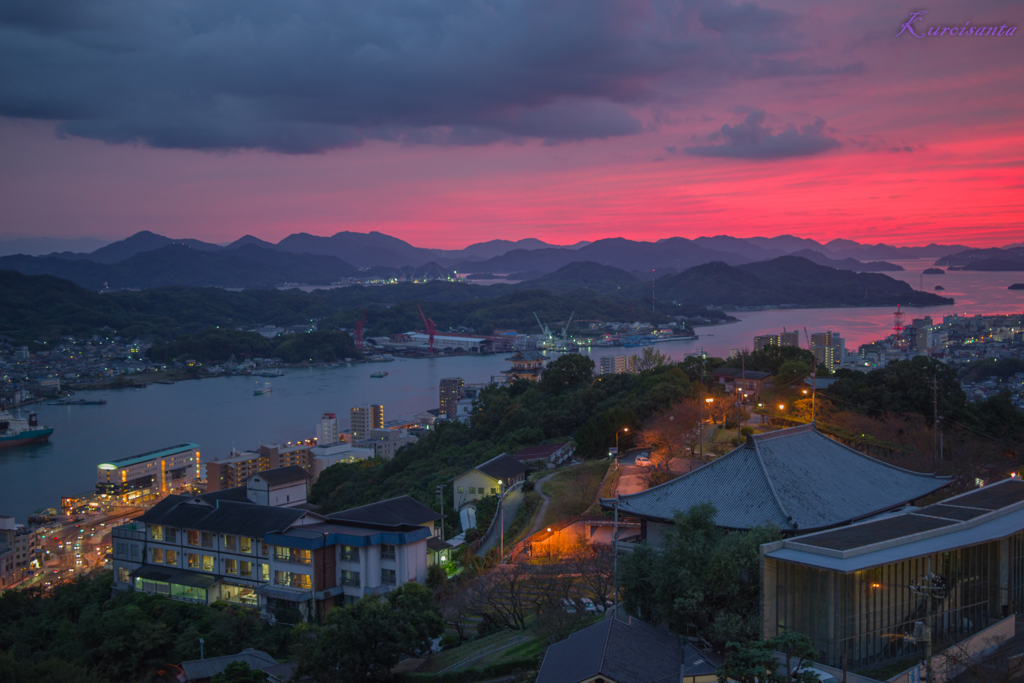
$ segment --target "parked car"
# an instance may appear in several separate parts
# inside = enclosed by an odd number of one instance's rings
[[[596,607],[591,599],[584,597],[579,599],[579,601],[583,608],[586,613],[592,614],[597,612]]]
[[[635,465],[643,467],[651,466],[651,463],[649,457],[642,455],[638,455],[635,459]]]
[[[574,614],[577,612],[575,604],[572,600],[567,598],[563,598],[562,601],[563,607],[567,613]]]

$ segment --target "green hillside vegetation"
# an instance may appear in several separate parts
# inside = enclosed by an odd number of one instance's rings
[[[218,363],[226,361],[233,355],[238,359],[250,357],[281,358],[285,363],[295,364],[307,362],[333,362],[347,358],[360,359],[364,356],[355,346],[351,335],[336,331],[318,331],[301,334],[294,334],[268,339],[257,333],[230,329],[210,328],[199,333],[181,336],[171,342],[153,345],[148,354],[153,361],[166,363],[178,359],[192,359],[206,363]]]
[[[434,487],[448,484],[453,477],[495,456],[548,440],[572,438],[577,442],[577,454],[583,457],[605,457],[609,446],[615,444],[615,432],[627,426],[634,432],[644,421],[682,399],[695,394],[687,374],[675,364],[664,364],[636,375],[620,374],[593,379],[593,360],[571,353],[548,363],[540,382],[518,381],[507,387],[493,386],[483,391],[469,424],[443,423],[415,444],[403,448],[390,460],[334,465],[323,472],[312,487],[311,501],[332,512],[407,493],[437,510],[439,503]]]

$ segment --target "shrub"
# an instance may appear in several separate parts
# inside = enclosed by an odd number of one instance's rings
[[[748,436],[753,434],[754,430],[750,427],[742,427],[741,432],[744,436]]]

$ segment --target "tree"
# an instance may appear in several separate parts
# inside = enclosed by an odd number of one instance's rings
[[[781,364],[773,379],[773,384],[778,387],[786,386],[800,381],[811,374],[812,366],[802,361],[796,360],[790,360]]]
[[[268,680],[268,676],[264,671],[257,669],[251,669],[248,663],[243,661],[235,661],[227,664],[223,671],[212,676],[210,680],[211,683],[262,683]]]
[[[546,392],[553,394],[559,394],[566,390],[592,381],[595,365],[594,361],[588,357],[575,353],[568,353],[548,363],[541,375],[540,387]]]
[[[741,683],[787,683],[789,676],[781,671],[779,664],[775,658],[775,651],[769,641],[750,641],[742,644],[730,641],[727,645],[728,651],[725,663],[717,670],[718,683],[727,683],[731,680]]]
[[[311,635],[301,647],[297,677],[309,676],[316,683],[349,683],[389,679],[391,670],[404,654],[415,656],[429,650],[430,640],[443,633],[443,620],[440,612],[433,602],[429,589],[414,583],[405,584],[383,597],[367,596],[349,606],[328,610],[323,627],[311,629]]]
[[[668,410],[654,417],[646,423],[639,434],[639,445],[650,450],[657,463],[675,456],[682,449],[688,448],[692,451],[699,439],[699,423],[700,411],[696,401],[689,399],[675,404]]]
[[[643,348],[641,355],[637,358],[637,369],[642,372],[666,366],[671,364],[671,358],[666,354],[658,351],[652,346],[648,346]]]

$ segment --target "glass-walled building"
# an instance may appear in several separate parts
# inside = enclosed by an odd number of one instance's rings
[[[979,631],[1024,605],[1024,481],[1008,480],[923,508],[911,508],[903,514],[762,546],[763,631],[766,638],[788,629],[807,634],[821,655],[820,662],[839,667],[844,655],[851,670],[924,653],[922,626],[932,623],[936,652]]]

